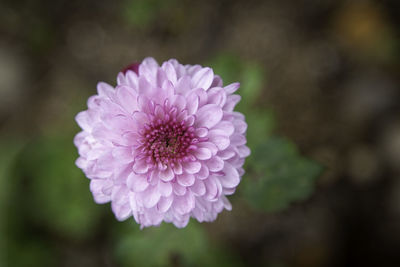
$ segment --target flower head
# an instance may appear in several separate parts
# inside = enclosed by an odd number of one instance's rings
[[[239,87],[238,82],[223,87],[222,79],[209,68],[196,65],[183,65],[172,59],[160,65],[152,58],[146,58],[142,63],[130,65],[118,74],[116,88],[101,82],[97,85],[98,93],[88,99],[88,110],[80,112],[75,119],[83,130],[77,134],[74,140],[80,155],[76,162],[90,180],[90,188],[97,203],[111,202],[112,209],[118,219],[123,220],[131,216],[143,227],[158,225],[163,221],[171,222],[178,227],[185,227],[192,216],[199,221],[213,221],[224,208],[230,210],[231,206],[225,195],[233,194],[244,172],[243,168],[244,160],[251,152],[246,145],[245,133],[247,126],[241,113],[233,111],[241,96],[233,94]]]

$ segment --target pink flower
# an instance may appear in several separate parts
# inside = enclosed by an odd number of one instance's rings
[[[246,144],[245,134],[247,126],[241,113],[233,111],[235,106],[240,100],[240,95],[233,94],[239,87],[239,83],[233,83],[224,87],[221,78],[210,68],[197,65],[182,65],[173,59],[163,63],[161,68],[153,58],[147,58],[137,67],[128,66],[123,72],[118,74],[116,88],[100,81],[97,87],[98,94],[88,98],[88,110],[79,113],[75,118],[83,131],[77,134],[74,140],[80,155],[76,162],[90,180],[90,188],[97,203],[111,202],[111,207],[118,220],[124,220],[131,216],[143,227],[158,225],[163,221],[171,222],[177,227],[185,227],[192,216],[199,221],[213,221],[224,208],[230,211],[231,205],[226,196],[233,194],[244,173],[243,167],[244,159],[251,153]]]

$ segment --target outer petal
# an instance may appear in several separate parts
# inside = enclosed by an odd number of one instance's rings
[[[219,122],[222,118],[223,114],[222,109],[218,106],[214,104],[207,104],[199,109],[196,114],[197,119],[195,125],[198,127],[205,127],[210,129],[211,128]]]

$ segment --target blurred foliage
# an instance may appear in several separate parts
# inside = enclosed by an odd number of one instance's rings
[[[71,145],[72,137],[57,137],[55,138],[46,138],[35,140],[26,146],[20,155],[16,168],[20,181],[28,187],[25,197],[33,207],[41,207],[36,209],[28,209],[27,211],[34,221],[46,225],[54,231],[74,239],[85,239],[93,233],[93,228],[99,219],[101,209],[93,202],[88,186],[89,182],[85,179],[83,173],[73,164],[77,156],[76,148]]]
[[[116,247],[116,254],[122,266],[224,266],[243,266],[238,258],[225,249],[219,244],[214,242],[210,242],[209,238],[203,227],[198,223],[191,221],[188,226],[182,229],[178,229],[172,225],[164,223],[159,227],[147,228],[141,231],[131,223],[125,223],[126,229],[120,232],[120,239]]]
[[[155,21],[158,17],[158,13],[166,7],[170,5],[172,1],[154,0],[139,0],[135,1],[126,1],[123,7],[123,11],[122,13],[124,18],[128,23],[140,28],[144,28]]]
[[[251,165],[251,172],[254,179],[250,182],[245,180],[244,195],[253,207],[270,212],[281,210],[287,207],[293,201],[305,199],[313,192],[315,180],[322,170],[321,166],[315,162],[306,158],[300,156],[294,144],[284,138],[276,137],[271,137],[253,150]]]
[[[286,139],[274,136],[272,132],[275,126],[273,112],[268,110],[258,99],[262,99],[261,95],[266,83],[264,72],[260,65],[241,59],[233,54],[223,54],[216,57],[212,65],[216,74],[220,75],[226,84],[237,81],[241,81],[241,86],[237,93],[241,95],[242,99],[238,106],[238,110],[245,114],[248,125],[247,140],[252,153],[246,162],[246,170],[250,177],[244,180],[244,189],[243,194],[252,207],[269,212],[278,211],[286,207],[293,201],[305,199],[313,192],[315,180],[322,170],[321,166],[315,162],[300,155],[297,151],[295,145]]]
[[[6,236],[9,261],[21,266],[26,266],[33,262],[38,266],[52,266],[57,259],[57,250],[48,235],[72,242],[86,242],[95,236],[105,211],[112,217],[111,211],[94,203],[89,188],[89,182],[81,171],[74,163],[78,155],[76,149],[72,144],[73,133],[77,128],[55,122],[46,126],[47,130],[52,135],[33,138],[29,142],[17,140],[4,144],[6,153],[0,153],[1,164],[0,181],[3,190],[8,190],[8,194],[0,196],[7,201],[7,232]],[[276,211],[286,207],[293,201],[304,199],[312,193],[315,179],[322,169],[314,162],[300,156],[294,144],[273,135],[275,124],[273,113],[259,100],[266,83],[264,70],[257,63],[243,60],[233,54],[223,54],[216,57],[210,64],[226,83],[241,81],[241,87],[238,92],[243,97],[237,109],[245,114],[248,125],[248,144],[252,151],[252,155],[248,159],[245,166],[247,174],[240,189],[245,199],[255,208],[264,211]],[[222,243],[213,241],[201,224],[193,221],[184,229],[178,229],[169,224],[163,224],[159,227],[142,230],[132,220],[112,227],[106,234],[113,240],[115,261],[122,266],[243,266],[242,261]],[[61,121],[68,119],[81,107],[69,101]],[[4,185],[8,176],[13,178],[9,186]]]
[[[209,64],[213,69],[215,74],[221,75],[225,85],[234,82],[240,81],[241,85],[237,92],[242,98],[238,105],[237,110],[245,114],[248,127],[247,136],[248,142],[248,146],[252,149],[258,145],[260,141],[265,140],[271,133],[275,125],[273,112],[259,102],[260,97],[266,83],[265,74],[261,66],[253,62],[240,59],[237,55],[229,53],[224,53],[216,56]]]
[[[7,218],[8,200],[10,196],[11,188],[11,170],[16,156],[24,145],[26,141],[22,138],[15,138],[17,137],[7,138],[7,139],[2,136],[0,139],[0,198],[0,214],[1,218]],[[0,220],[0,236],[4,238],[1,238],[0,239],[0,266],[3,266],[2,263],[5,262],[5,256],[8,254],[9,246],[8,240],[3,237],[5,237],[7,230],[4,220]],[[6,252],[6,255],[3,254]]]

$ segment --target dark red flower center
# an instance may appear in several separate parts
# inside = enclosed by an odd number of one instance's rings
[[[183,162],[196,160],[189,152],[198,148],[194,145],[200,141],[196,137],[194,127],[186,127],[185,121],[179,122],[172,118],[171,120],[165,121],[158,120],[149,124],[146,124],[142,135],[144,140],[141,151],[145,153],[147,157],[147,162],[160,163],[172,166],[177,162]]]

